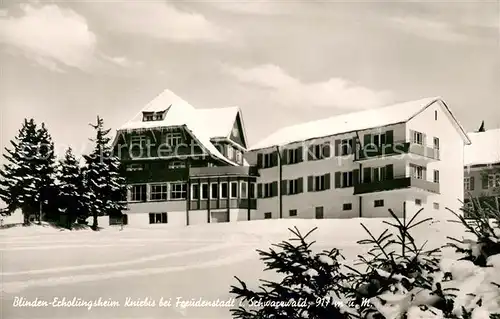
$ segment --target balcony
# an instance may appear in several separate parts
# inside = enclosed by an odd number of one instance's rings
[[[434,194],[440,194],[440,184],[429,181],[412,177],[404,176],[397,176],[393,179],[388,179],[379,181],[375,181],[367,183],[362,183],[354,185],[354,195],[374,193],[388,191],[403,190],[407,190],[427,193]]]
[[[403,157],[407,156],[413,159],[423,159],[429,161],[439,161],[439,150],[422,145],[404,141],[400,141],[392,144],[387,144],[379,146],[375,145],[376,144],[366,146],[361,148],[356,156],[355,161],[363,161],[375,159],[395,157]]]
[[[256,167],[252,166],[222,166],[218,167],[191,167],[189,170],[189,177],[200,177],[221,176],[258,176],[258,171]]]

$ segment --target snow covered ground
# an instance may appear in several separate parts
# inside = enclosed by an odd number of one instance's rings
[[[289,227],[297,226],[303,234],[317,226],[317,230],[311,238],[317,241],[316,249],[340,248],[349,261],[368,248],[356,244],[357,240],[366,238],[361,221],[378,236],[386,227],[380,219],[324,220],[298,220],[288,219],[205,225],[176,228],[167,226],[145,229],[110,227],[98,232],[88,230],[64,231],[42,226],[18,227],[0,230],[3,302],[2,307],[3,317],[11,319],[62,318],[142,318],[230,318],[231,296],[228,292],[231,284],[236,284],[235,275],[252,285],[256,284],[258,278],[273,278],[273,273],[263,273],[263,264],[259,260],[255,249],[266,249],[272,244],[290,238]],[[432,247],[444,244],[447,235],[461,237],[464,229],[458,224],[440,222],[427,226],[417,227],[414,232],[419,241],[428,241]],[[228,304],[217,307],[182,307],[177,301],[200,300],[206,301],[224,301]],[[77,303],[49,304],[56,298],[70,300],[76,299]],[[107,306],[102,303],[88,309],[87,303],[100,299],[109,302]],[[162,297],[164,302],[170,300],[170,304],[158,305]],[[143,301],[142,307],[129,301]],[[38,307],[33,305],[38,297]]]

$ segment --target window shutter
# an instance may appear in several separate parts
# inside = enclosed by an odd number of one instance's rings
[[[325,190],[327,190],[331,188],[331,175],[332,174],[328,173],[326,174],[325,175]]]
[[[281,159],[281,164],[283,165],[287,165],[288,163],[288,157],[289,149],[283,149]]]
[[[314,158],[313,159],[314,149],[314,145],[310,145],[308,148],[308,161],[312,161]]]
[[[426,134],[424,133],[422,133],[422,145],[425,146],[427,145],[426,138]]]
[[[264,166],[263,163],[263,155],[262,153],[258,153],[257,156],[257,166],[258,168],[262,168]]]
[[[482,188],[484,189],[488,189],[488,175],[486,174],[485,173],[482,177]]]
[[[289,181],[287,180],[282,180],[281,183],[280,191],[281,195],[288,195],[288,193],[287,186]]]
[[[271,183],[271,195],[273,196],[277,196],[278,194],[278,183],[279,182],[275,181]]]
[[[314,190],[314,176],[308,176],[307,186],[308,190],[308,192],[313,192]]]
[[[331,143],[329,142],[325,142],[322,146],[322,158],[330,158],[331,154]]]
[[[262,183],[258,183],[257,186],[257,198],[262,198],[263,196],[263,185]]]
[[[335,156],[340,156],[341,140],[335,140],[335,150],[334,152]]]
[[[386,165],[385,175],[386,179],[390,180],[394,179],[394,168],[393,164],[389,164],[391,165]]]
[[[334,177],[334,182],[335,188],[341,188],[341,174],[343,173],[339,172],[335,172]]]
[[[371,182],[371,168],[364,168],[363,171],[363,181],[365,182],[369,182],[367,183]]]
[[[353,172],[353,184],[355,185],[359,184],[359,169],[354,169]]]
[[[297,186],[297,193],[302,193],[303,191],[303,179],[301,176],[299,179],[298,177]]]
[[[302,162],[303,160],[303,148],[302,146],[298,148],[297,151],[297,160],[298,162]]]
[[[278,164],[278,153],[277,151],[273,151],[275,152],[271,153],[272,167],[277,166]]]
[[[389,145],[393,145],[394,141],[394,132],[393,130],[389,130],[385,132],[385,137],[386,135],[385,142],[386,142],[385,144]]]
[[[470,178],[470,190],[473,191],[474,189],[475,179],[472,175]]]
[[[372,138],[371,134],[365,134],[364,137],[364,147],[365,147],[371,144],[372,142],[371,143]]]

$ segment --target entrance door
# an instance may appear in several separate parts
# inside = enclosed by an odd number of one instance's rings
[[[324,217],[323,207],[316,207],[315,211],[315,215],[316,219],[323,219]]]

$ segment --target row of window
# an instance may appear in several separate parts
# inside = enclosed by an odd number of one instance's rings
[[[249,183],[245,181],[235,181],[231,182],[191,184],[191,200],[225,199],[229,198],[234,199],[239,198],[244,199],[251,198],[255,198],[255,183]],[[129,195],[129,201],[133,202],[154,201],[177,200],[183,200],[187,199],[187,183],[183,182],[174,182],[172,183],[144,184],[139,184],[131,185]]]
[[[165,143],[170,146],[173,147],[182,144],[183,140],[182,134],[179,132],[170,132],[165,134]],[[142,135],[135,135],[131,136],[130,144],[131,146],[136,145],[142,146],[147,145],[150,139],[148,136]],[[162,144],[162,141],[160,141],[159,144]]]
[[[323,218],[323,210],[324,212],[323,206],[320,206],[315,208],[315,216],[318,220],[319,219]],[[343,203],[342,211],[349,211],[353,209],[352,203]],[[380,200],[374,200],[374,207],[384,207],[385,204],[383,199],[378,199]],[[298,216],[298,212],[297,209],[293,209],[289,210],[289,217],[294,217]],[[268,212],[264,213],[264,218],[266,219],[270,219],[272,218],[272,214],[271,212]],[[415,203],[418,207],[422,205],[422,203],[421,199],[415,199]],[[433,208],[437,210],[440,208],[439,203],[435,202],[433,204]]]
[[[127,164],[126,169],[128,171],[143,171],[144,169],[144,165],[142,164],[137,163]],[[185,168],[186,166],[184,161],[170,161],[168,164],[168,169],[174,169],[181,168]]]
[[[493,173],[495,174],[491,174],[485,175],[483,176],[481,185],[482,189],[491,189],[495,188],[500,187],[500,173]],[[475,189],[475,179],[474,175],[469,177],[465,177],[464,180],[464,189],[467,191],[474,191]]]
[[[276,151],[270,153],[258,154],[257,163],[258,167],[267,168],[277,166],[279,161],[284,165],[299,163],[303,161],[303,146],[291,149],[285,149],[281,155]],[[389,130],[384,133],[376,134],[365,134],[363,139],[364,147],[371,146],[381,147],[394,144],[394,134],[393,130]],[[327,141],[321,143],[313,144],[308,147],[308,161],[326,159],[331,157],[331,143]],[[356,137],[351,138],[335,140],[335,156],[347,156],[355,153],[356,147]],[[422,145],[426,145],[426,135],[420,132],[411,130],[410,133],[410,139],[411,143]],[[439,138],[434,137],[433,141],[434,149],[439,150],[440,146]]]

